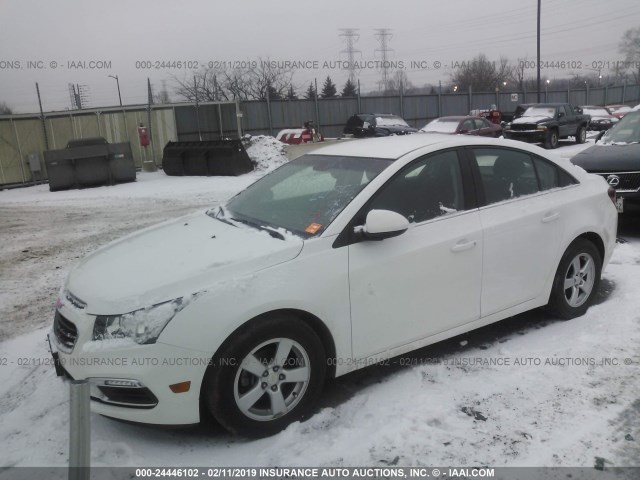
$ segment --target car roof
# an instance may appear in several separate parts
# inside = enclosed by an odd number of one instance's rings
[[[469,136],[432,133],[417,133],[409,135],[404,135],[365,139],[354,139],[342,140],[334,144],[311,151],[307,155],[323,155],[380,158],[395,160],[411,152],[425,147],[434,146],[438,148],[449,148],[474,145],[510,147],[528,151],[535,151],[528,144],[512,140],[486,138],[475,136]]]
[[[459,121],[464,119],[473,118],[477,118],[479,117],[471,116],[444,116],[436,119],[434,120],[440,120]]]
[[[381,117],[390,116],[399,117],[399,115],[398,114],[388,113],[359,113],[355,115],[361,115],[374,116]]]

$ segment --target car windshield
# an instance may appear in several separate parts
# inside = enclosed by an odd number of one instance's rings
[[[530,107],[524,112],[523,117],[550,117],[550,118],[555,116],[555,108],[551,107]]]
[[[612,145],[619,144],[640,143],[640,112],[631,112],[627,114],[609,130],[605,133],[601,140],[601,144],[608,144]]]
[[[387,116],[383,117],[376,117],[376,126],[401,126],[410,127],[401,117],[393,116]]]
[[[593,116],[598,116],[609,117],[610,115],[608,111],[604,108],[595,108],[583,107],[583,113],[586,114]]]
[[[460,120],[454,119],[439,118],[432,121],[423,127],[421,131],[425,132],[446,133],[455,133]]]
[[[259,229],[270,231],[273,236],[284,237],[279,230],[284,230],[306,238],[321,233],[359,192],[384,169],[391,164],[392,160],[374,158],[321,155],[305,155],[288,163],[254,183],[229,201],[225,207],[210,211],[210,215],[223,221],[244,223]]]

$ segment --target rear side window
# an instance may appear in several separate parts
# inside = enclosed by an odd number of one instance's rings
[[[361,127],[363,123],[362,119],[359,116],[355,115],[348,119],[347,124],[348,127]]]
[[[484,188],[486,203],[489,204],[516,198],[542,191],[569,186],[578,183],[571,175],[555,164],[546,160],[521,151],[499,148],[485,148],[479,147],[472,150],[481,175],[481,180]]]
[[[481,180],[484,188],[486,200],[488,204],[499,202],[538,192],[538,182],[532,159],[528,154],[514,150],[489,148],[474,148],[473,153],[481,175]]]
[[[539,182],[540,190],[544,191],[555,188],[560,188],[578,183],[575,179],[561,168],[554,164],[538,157],[534,157],[533,159]]]

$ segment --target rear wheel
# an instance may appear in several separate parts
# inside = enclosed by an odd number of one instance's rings
[[[254,437],[262,437],[277,433],[293,422],[308,417],[322,388],[326,369],[326,360],[323,346],[319,338],[309,326],[291,315],[283,314],[277,316],[255,320],[250,326],[239,333],[223,346],[206,373],[203,388],[204,401],[212,415],[220,424],[233,433]]]
[[[589,307],[598,288],[600,280],[602,260],[599,252],[592,242],[585,239],[578,239],[571,244],[563,256],[556,273],[548,306],[549,310],[555,315],[564,319],[570,319],[583,315]]]
[[[581,126],[578,129],[576,133],[575,140],[577,144],[581,144],[585,143],[586,139],[586,131],[585,127]]]

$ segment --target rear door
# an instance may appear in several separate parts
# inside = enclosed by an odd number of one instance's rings
[[[549,276],[554,275],[567,212],[559,195],[560,175],[557,165],[519,150],[491,147],[474,147],[466,150],[478,175],[478,188],[484,204],[479,210],[481,224],[483,229],[483,261],[481,307],[481,316],[487,316],[534,299],[540,295]]]

